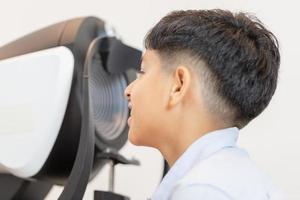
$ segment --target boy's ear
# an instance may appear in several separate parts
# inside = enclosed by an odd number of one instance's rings
[[[191,73],[189,69],[187,67],[183,66],[178,66],[172,76],[172,82],[170,94],[169,99],[169,107],[173,107],[177,105],[178,103],[182,102],[187,98],[188,90],[190,89],[191,85]]]

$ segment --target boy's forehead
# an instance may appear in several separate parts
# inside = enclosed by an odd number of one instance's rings
[[[141,59],[141,63],[146,62],[144,63],[155,62],[159,62],[159,58],[155,50],[145,50],[142,55]]]
[[[145,53],[147,52],[144,51],[141,57],[141,62],[144,62],[145,60]]]
[[[147,62],[147,55],[149,50],[145,49],[147,50],[144,50],[141,58],[141,62]]]

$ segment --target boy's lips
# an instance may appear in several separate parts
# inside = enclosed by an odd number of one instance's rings
[[[128,103],[128,107],[131,111],[132,107],[131,103]]]
[[[131,118],[131,116],[129,117],[127,122],[128,126],[130,126]]]
[[[130,111],[130,115],[127,121],[128,126],[130,126],[131,118],[131,113]],[[128,107],[130,110],[131,112],[132,108],[132,105],[129,103],[128,102]]]

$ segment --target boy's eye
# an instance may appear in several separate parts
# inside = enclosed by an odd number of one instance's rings
[[[146,73],[142,70],[140,70],[136,73],[141,74],[143,74]]]
[[[143,70],[139,70],[138,72],[137,70],[137,78],[138,78],[145,73]]]

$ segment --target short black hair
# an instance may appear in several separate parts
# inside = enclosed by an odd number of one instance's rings
[[[145,40],[145,48],[158,51],[161,58],[169,61],[181,54],[187,54],[205,63],[206,68],[210,74],[210,81],[214,81],[214,88],[211,89],[219,99],[223,99],[228,112],[232,112],[226,116],[231,116],[232,125],[242,128],[249,122],[261,113],[269,103],[276,89],[280,62],[280,56],[278,48],[278,42],[275,36],[268,30],[264,26],[257,18],[249,14],[241,12],[235,13],[225,10],[215,9],[213,10],[198,10],[174,11],[162,18],[147,34]],[[218,104],[210,104],[216,110],[222,110]]]

